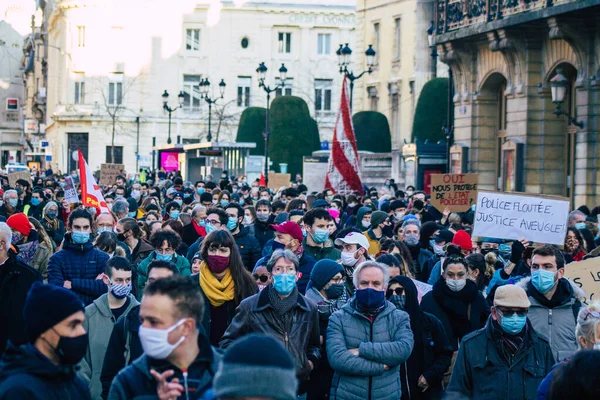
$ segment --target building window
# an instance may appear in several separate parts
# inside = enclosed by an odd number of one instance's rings
[[[122,82],[123,78],[123,74],[119,73],[109,75],[109,80],[108,105],[115,106],[122,104],[122,99],[123,95],[122,91],[123,89]]]
[[[293,79],[291,78],[287,78],[285,82],[285,85],[282,89],[281,87],[276,90],[276,97],[283,96],[281,95],[291,96],[293,91]],[[277,79],[276,77],[275,86],[279,86],[281,85],[281,81],[278,77]]]
[[[199,51],[200,49],[200,29],[186,29],[186,50],[191,51]]]
[[[85,26],[77,26],[77,46],[80,47],[85,47]]]
[[[400,114],[399,99],[399,95],[400,94],[396,93],[391,95],[391,100],[392,122],[392,136],[396,138],[400,138]]]
[[[201,75],[183,75],[183,85],[184,101],[182,105],[184,112],[191,112],[198,111],[200,107],[201,102],[201,98],[199,84],[201,79]]]
[[[280,53],[284,53],[288,54],[291,53],[291,33],[282,32],[278,32],[278,52]]]
[[[247,37],[243,37],[245,38],[242,38],[241,42],[241,46],[243,49],[247,49],[249,45],[249,39]]]
[[[331,111],[332,80],[316,79],[315,82],[315,111],[318,112],[327,111]]]
[[[394,45],[395,51],[394,50],[395,57],[396,59],[400,59],[401,55],[401,18],[396,18],[395,21],[395,41]]]
[[[75,83],[74,100],[74,104],[84,104],[85,102],[85,82],[83,81],[76,81]]]
[[[123,146],[114,146],[114,160],[112,160],[112,146],[106,146],[106,163],[123,164]]]
[[[370,102],[370,111],[378,111],[378,92],[376,87],[368,87],[367,89],[368,95]]]
[[[318,43],[317,48],[319,56],[320,55],[330,55],[331,51],[331,34],[318,34]]]
[[[380,52],[380,48],[379,43],[380,45],[380,23],[374,23],[373,26],[373,47],[376,53],[374,61],[377,65]]]
[[[238,77],[237,94],[237,107],[250,107],[250,90],[252,81],[250,77]]]

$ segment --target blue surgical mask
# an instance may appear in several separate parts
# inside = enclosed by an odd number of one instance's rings
[[[128,212],[128,217],[133,218],[135,218],[137,214],[137,212],[133,211],[135,212]]]
[[[231,231],[233,231],[236,229],[237,225],[237,218],[231,217],[229,217],[228,220],[227,225],[227,229]]]
[[[53,219],[57,217],[58,213],[57,211],[49,211],[45,214],[51,219]]]
[[[546,293],[556,284],[555,277],[555,273],[551,271],[547,271],[542,269],[538,269],[532,273],[531,278],[532,285],[542,294]]]
[[[99,235],[104,232],[111,232],[114,230],[108,227],[102,227],[97,230],[97,234]]]
[[[176,203],[180,206],[182,206],[183,202],[181,199],[176,199],[178,200],[174,200],[175,202]]]
[[[501,319],[500,325],[502,329],[505,332],[511,335],[515,335],[521,332],[524,327],[526,323],[526,319],[527,319],[526,315],[521,316],[517,314],[514,314],[510,316],[502,316]]]
[[[41,199],[39,198],[32,198],[31,201],[31,205],[35,207],[36,206],[37,206],[41,204]]]
[[[580,222],[575,224],[575,228],[579,230],[586,229],[586,223],[584,222]]]
[[[280,294],[284,296],[288,295],[293,291],[296,286],[296,275],[292,274],[281,274],[279,275],[273,276],[273,281],[274,289]]]
[[[213,225],[209,223],[206,223],[205,228],[207,235],[213,231],[215,231],[217,228]]]
[[[307,230],[304,228],[302,228],[303,237],[306,237],[307,235]]]
[[[316,243],[321,244],[326,242],[329,236],[329,230],[327,229],[315,229],[315,232],[313,236],[312,234],[313,239]]]
[[[90,233],[88,232],[72,232],[71,236],[74,243],[79,244],[84,244],[88,242],[90,237]]]
[[[167,261],[171,261],[173,256],[173,254],[162,254],[156,253],[156,260]]]
[[[18,204],[18,199],[12,199],[12,198],[8,200],[8,204],[13,208],[16,208]]]
[[[202,195],[205,191],[206,190],[202,187],[198,187],[196,191],[198,195]]]
[[[245,202],[243,198],[241,200],[240,198],[239,204],[243,206],[244,204],[245,206]]]
[[[184,195],[184,199],[190,198],[192,195],[189,193],[185,193]]]
[[[175,220],[179,217],[180,211],[178,210],[172,210],[171,212],[170,210],[169,216],[170,218]]]
[[[196,220],[196,221],[198,225],[198,226],[202,227],[206,227],[206,221],[203,219],[199,219],[201,220]]]
[[[224,208],[230,203],[226,200],[220,200],[220,205]]]

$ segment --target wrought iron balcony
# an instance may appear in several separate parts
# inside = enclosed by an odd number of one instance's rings
[[[437,33],[440,34],[479,24],[503,19],[513,15],[519,14],[567,3],[574,3],[579,0],[436,0],[436,25]]]

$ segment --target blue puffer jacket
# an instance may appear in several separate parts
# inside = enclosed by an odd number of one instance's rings
[[[355,309],[353,298],[349,303],[330,317],[327,333],[327,353],[330,364],[334,371],[330,399],[335,400],[397,400],[402,398],[399,366],[408,360],[413,348],[414,341],[408,314],[398,309],[389,301],[372,323],[365,315]],[[349,349],[359,349],[359,357],[350,353]]]
[[[92,303],[94,300],[107,291],[107,287],[102,280],[97,280],[96,277],[105,271],[106,264],[109,258],[108,254],[94,248],[91,240],[82,245],[72,242],[70,233],[65,235],[62,249],[50,257],[48,265],[48,283],[63,287],[65,281],[71,281],[71,290],[83,301],[86,306]]]

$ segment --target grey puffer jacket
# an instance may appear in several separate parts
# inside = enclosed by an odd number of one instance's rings
[[[559,362],[571,356],[577,349],[577,343],[575,332],[577,315],[581,306],[579,299],[585,296],[584,291],[567,278],[562,278],[559,282],[570,295],[565,296],[561,304],[553,308],[549,308],[536,299],[531,293],[536,290],[533,286],[529,284],[531,278],[527,278],[520,281],[517,285],[523,287],[527,292],[531,304],[528,314],[528,318],[531,322],[533,327],[537,333],[546,337],[550,344],[554,358]]]
[[[399,366],[408,359],[413,348],[414,341],[408,314],[398,309],[388,301],[383,311],[377,315],[372,324],[366,316],[356,310],[353,299],[330,317],[327,335],[327,354],[331,366],[335,371],[332,383],[330,399],[335,400],[399,400],[402,395],[399,370]],[[359,348],[359,356],[352,355],[349,350]]]

